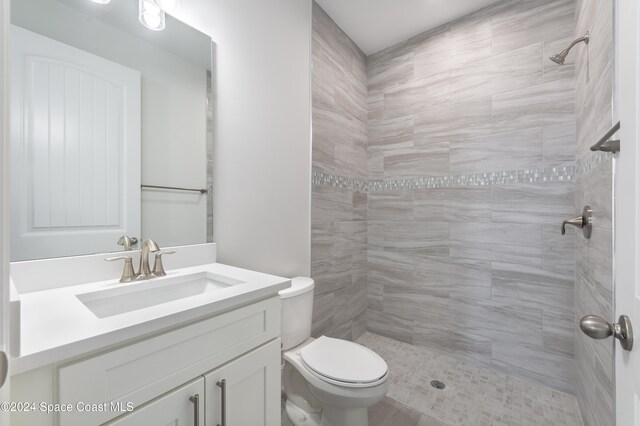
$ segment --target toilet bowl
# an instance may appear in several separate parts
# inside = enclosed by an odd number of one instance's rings
[[[322,336],[316,339],[310,338],[314,281],[309,278],[293,278],[292,287],[281,292],[282,303],[283,385],[287,400],[285,406],[288,417],[294,425],[325,426],[364,426],[368,425],[367,408],[381,400],[388,390],[388,368],[386,363],[378,354],[367,348],[354,342]]]

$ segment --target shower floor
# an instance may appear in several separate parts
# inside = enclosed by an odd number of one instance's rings
[[[582,422],[574,396],[489,369],[476,366],[425,349],[367,332],[356,341],[383,356],[389,366],[391,374],[389,390],[385,399],[369,410],[369,426],[478,426],[501,425],[524,426],[582,426]],[[439,380],[447,386],[444,390],[435,389],[429,384],[433,380]],[[291,425],[283,412],[283,426]]]

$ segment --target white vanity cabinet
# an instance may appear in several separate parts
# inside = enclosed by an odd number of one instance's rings
[[[206,426],[224,426],[239,425],[264,426],[280,424],[280,400],[272,395],[280,395],[280,340],[278,339],[235,360],[205,375],[206,419]],[[275,364],[279,368],[272,368]]]
[[[12,400],[52,404],[71,404],[73,409],[44,415],[40,413],[12,413],[12,426],[95,426],[104,424],[125,425],[169,424],[188,425],[194,424],[194,405],[190,398],[199,394],[199,409],[205,417],[199,416],[199,426],[221,424],[221,389],[215,383],[225,379],[227,425],[261,425],[276,426],[280,424],[280,298],[276,295],[254,303],[229,309],[225,312],[178,327],[167,325],[166,331],[146,338],[123,343],[118,347],[12,377]],[[106,409],[92,411],[78,410],[78,403],[104,405]],[[133,406],[133,411],[126,410],[126,406]]]
[[[107,424],[109,426],[130,426],[153,425],[198,426],[204,424],[204,408],[202,404],[204,397],[204,379],[200,378],[164,395],[153,401],[139,408],[133,412]]]

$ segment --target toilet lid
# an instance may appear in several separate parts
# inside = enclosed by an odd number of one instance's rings
[[[300,354],[305,366],[324,377],[345,383],[371,383],[377,381],[387,373],[387,364],[378,354],[363,346],[349,341],[322,336],[311,343],[302,348]]]

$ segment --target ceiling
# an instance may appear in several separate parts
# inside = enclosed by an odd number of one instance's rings
[[[349,37],[360,47],[365,54],[370,55],[425,31],[456,19],[496,2],[498,0],[315,0]]]

